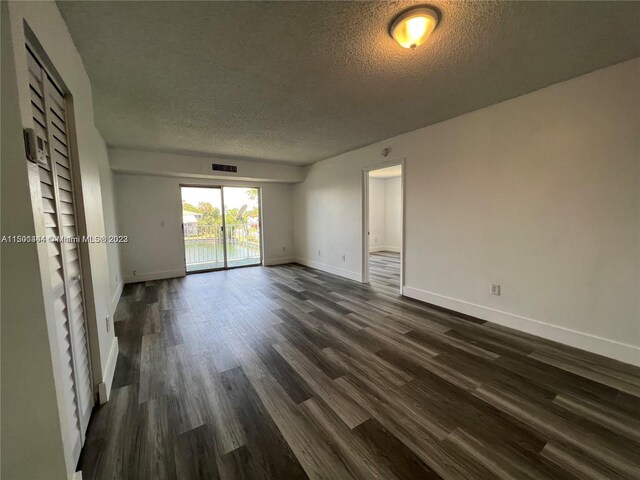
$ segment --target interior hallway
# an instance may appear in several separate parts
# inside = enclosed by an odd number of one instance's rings
[[[424,304],[297,264],[269,268],[259,267],[192,275],[182,278],[127,285],[117,312],[116,327],[120,348],[111,401],[95,409],[80,465],[84,478],[226,478],[387,478],[634,478],[640,469],[640,369],[492,324],[434,309]]]

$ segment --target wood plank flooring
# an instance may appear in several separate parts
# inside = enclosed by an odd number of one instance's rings
[[[492,324],[440,310],[374,286],[367,286],[294,264],[267,268],[259,267],[192,275],[184,278],[127,285],[115,317],[120,350],[110,402],[94,410],[80,464],[85,479],[238,479],[243,478],[294,479],[300,478],[357,479],[507,478],[528,479],[640,478],[640,369]]]
[[[381,252],[372,252],[369,256],[369,280],[372,286],[376,287],[377,290],[381,290],[390,293],[397,294],[400,290],[400,254],[392,252],[383,251]]]

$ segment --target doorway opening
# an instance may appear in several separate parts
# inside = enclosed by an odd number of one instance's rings
[[[183,234],[185,266],[187,273],[192,273],[247,266],[253,266],[262,264],[261,213],[260,190],[256,187],[198,186],[181,186]]]
[[[363,281],[370,284],[375,288],[381,291],[392,294],[402,294],[403,211],[403,166],[401,162],[396,164],[388,164],[364,170],[364,217],[365,229],[363,251]]]

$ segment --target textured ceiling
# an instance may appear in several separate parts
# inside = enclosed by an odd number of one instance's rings
[[[400,48],[386,32],[393,17],[415,2],[301,2],[150,2],[99,2],[61,1],[57,2],[92,80],[97,126],[110,146],[198,153],[306,164],[431,124],[583,74],[639,55],[640,2],[431,2],[441,13],[441,23],[427,43],[414,51]]]

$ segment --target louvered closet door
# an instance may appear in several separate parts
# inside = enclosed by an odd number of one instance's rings
[[[65,428],[73,446],[74,460],[78,459],[94,401],[85,321],[80,262],[79,243],[49,242],[48,246],[51,286],[56,322],[59,362],[63,371],[59,372],[63,384],[56,387],[62,389],[65,400],[67,424]],[[45,232],[48,237],[76,237],[77,233],[69,150],[66,108],[64,98],[34,56],[28,50],[30,92],[34,127],[39,136],[46,140],[47,165],[38,165]]]

